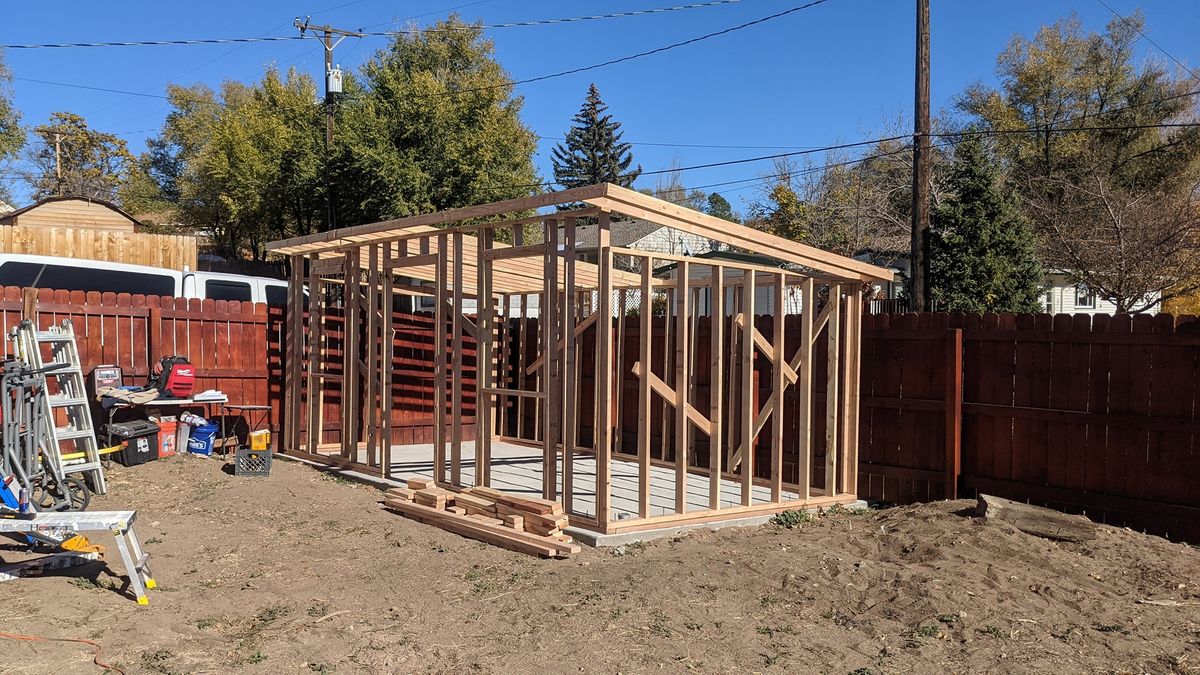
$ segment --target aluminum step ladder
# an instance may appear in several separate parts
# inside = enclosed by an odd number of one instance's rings
[[[70,319],[64,319],[61,324],[40,332],[29,320],[23,320],[13,331],[13,343],[15,354],[35,370],[54,365],[66,366],[43,375],[52,388],[42,387],[41,403],[44,423],[42,451],[57,475],[80,473],[84,475],[93,493],[102,494],[106,493],[106,484],[97,440],[88,403],[75,334]],[[62,454],[83,454],[81,459],[63,460]],[[43,346],[49,346],[49,358],[44,355]],[[63,417],[66,421],[65,425],[57,426]],[[63,443],[69,444],[64,452]]]
[[[123,511],[67,512],[49,512],[25,514],[0,513],[0,534],[29,534],[48,531],[67,531],[78,534],[107,531],[112,533],[130,581],[130,585],[139,605],[149,604],[147,589],[154,589],[156,585],[149,567],[148,555],[144,552],[133,527],[137,511]],[[0,576],[0,580],[20,577],[19,570],[0,570],[6,576]],[[84,559],[96,559],[87,555],[93,551],[78,551]],[[55,555],[64,558],[70,556],[70,550]]]

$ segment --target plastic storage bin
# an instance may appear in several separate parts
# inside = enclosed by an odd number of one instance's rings
[[[137,420],[128,422],[109,424],[107,430],[109,435],[115,440],[120,441],[121,449],[111,455],[117,462],[125,466],[135,466],[158,458],[160,449],[159,438],[159,426],[147,420]]]

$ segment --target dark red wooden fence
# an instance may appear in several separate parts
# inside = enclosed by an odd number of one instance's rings
[[[907,314],[864,316],[860,495],[897,503],[944,498],[948,481],[957,478],[959,497],[980,491],[1081,512],[1096,520],[1200,542],[1200,406],[1200,322],[1193,316],[983,315]],[[947,374],[953,373],[955,328],[961,331],[962,396],[957,402]],[[956,416],[962,427],[957,454],[952,429]],[[946,470],[961,461],[961,471]]]

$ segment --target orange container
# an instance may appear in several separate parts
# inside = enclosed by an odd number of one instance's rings
[[[173,456],[177,453],[177,421],[159,421],[159,450],[158,457],[163,458]]]

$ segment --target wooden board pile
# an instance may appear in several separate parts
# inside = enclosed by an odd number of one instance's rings
[[[482,487],[469,488],[461,492],[454,492],[436,486],[431,479],[408,479],[407,488],[393,488],[386,492],[383,505],[407,517],[458,534],[518,552],[545,557],[564,557],[580,551],[581,547],[562,531],[569,523],[559,502],[509,494],[498,490]]]

